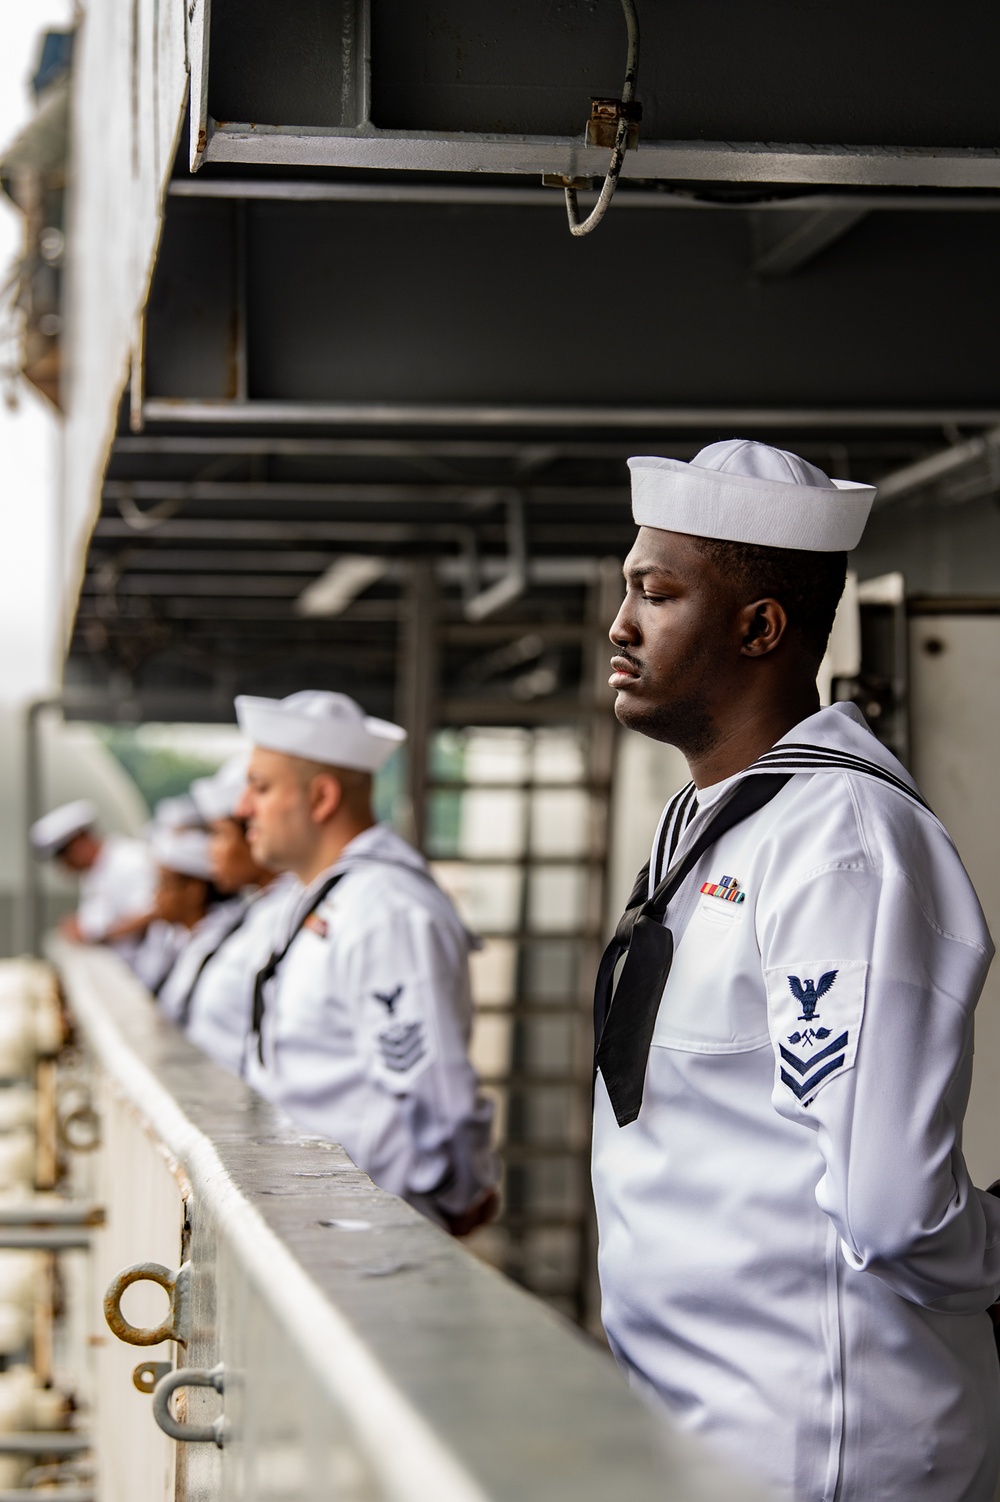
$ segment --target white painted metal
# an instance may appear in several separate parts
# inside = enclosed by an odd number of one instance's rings
[[[130,1375],[141,1359],[176,1360],[173,1342],[143,1349],[119,1343],[107,1328],[102,1313],[102,1295],[114,1275],[136,1262],[159,1261],[172,1268],[180,1264],[186,1182],[162,1145],[147,1132],[131,1101],[110,1074],[98,1069],[93,1079],[94,1103],[102,1123],[102,1145],[93,1156],[93,1191],[107,1210],[106,1224],[95,1232],[86,1270],[84,1325],[93,1356],[91,1370],[93,1409],[89,1419],[94,1439],[100,1502],[174,1502],[176,1449],[157,1429],[150,1430],[148,1419],[149,1398],[135,1389]],[[127,1316],[134,1325],[157,1326],[167,1311],[163,1292],[147,1284],[130,1289],[125,1302]]]
[[[1000,799],[997,794],[997,747],[1000,742],[1000,700],[995,689],[1000,652],[1000,615],[955,615],[920,615],[910,622],[910,703],[913,771],[925,797],[949,830],[972,877],[995,940],[1000,940]],[[1000,1176],[1000,962],[995,961],[977,1012],[976,1060],[964,1144],[975,1182],[984,1187]]]
[[[369,124],[351,131],[210,121],[204,161],[277,165],[346,167],[387,170],[474,172],[603,177],[607,164],[607,150],[587,146],[580,138],[380,131]],[[990,188],[1000,186],[1000,151],[993,149],[949,149],[796,144],[648,141],[627,154],[621,176],[646,179],[809,184],[885,187]]]
[[[200,167],[207,142],[209,122],[208,109],[208,82],[211,0],[186,0],[187,39],[190,79],[190,117],[189,162],[190,169],[193,173]]]
[[[88,6],[77,35],[72,98],[73,157],[65,277],[66,318],[63,345],[63,403],[66,414],[63,445],[62,594],[70,619],[90,526],[99,504],[99,487],[114,431],[120,398],[127,380],[160,233],[163,196],[176,151],[187,91],[184,5],[145,0],[120,5],[103,0]]]
[[[106,1277],[111,1261],[177,1260],[180,1240],[191,1265],[191,1339],[178,1364],[206,1369],[225,1362],[225,1394],[190,1390],[185,1418],[210,1424],[225,1404],[226,1443],[181,1446],[176,1497],[284,1502],[483,1502],[487,1499],[598,1502],[617,1494],[636,1502],[714,1502],[753,1495],[662,1424],[629,1393],[607,1356],[539,1303],[485,1267],[401,1202],[373,1187],[336,1146],[297,1134],[240,1082],[223,1073],[158,1021],[147,995],[113,955],[54,943],[53,950],[78,1033],[97,1078],[106,1138],[102,1176],[110,1232],[128,1241],[108,1245],[93,1281]],[[127,1370],[148,1352],[101,1345],[108,1362],[97,1390],[103,1502],[155,1502],[170,1491],[160,1462],[168,1441],[154,1425],[149,1398],[132,1390]],[[156,1474],[128,1491],[107,1463],[116,1446]]]

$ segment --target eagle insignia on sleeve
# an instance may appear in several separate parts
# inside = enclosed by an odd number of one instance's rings
[[[396,1005],[404,989],[403,984],[399,984],[390,991],[382,992],[377,990],[372,993],[375,999],[385,1005],[390,1015],[394,1013]]]
[[[811,1103],[820,1088],[854,1067],[864,1006],[867,963],[847,960],[836,966],[805,964],[797,967],[797,975],[783,968],[766,971],[770,1030],[776,1056],[776,1084],[805,1107]]]
[[[802,1012],[798,1020],[809,1023],[814,1020],[819,1000],[828,992],[836,980],[838,971],[832,970],[822,975],[817,985],[812,979],[802,981],[796,976],[790,974],[787,978],[792,994],[802,1007]]]

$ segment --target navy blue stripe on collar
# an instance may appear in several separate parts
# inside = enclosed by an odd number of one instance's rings
[[[824,768],[859,773],[876,779],[893,788],[927,810],[927,803],[918,792],[886,769],[858,755],[821,747],[780,744],[752,764],[748,771],[764,768],[780,767],[805,771]]]

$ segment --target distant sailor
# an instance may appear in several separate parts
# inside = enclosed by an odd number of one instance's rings
[[[153,829],[150,839],[150,850],[157,867],[158,877],[153,906],[153,916],[133,963],[133,970],[155,997],[160,995],[180,957],[191,944],[210,943],[229,920],[229,906],[213,884],[207,831],[198,829],[177,829],[159,826]]]
[[[1000,1291],[1000,1201],[972,1187],[960,1147],[972,1065],[973,1013],[994,950],[979,904],[953,845],[906,772],[848,704],[819,709],[815,680],[845,577],[846,551],[858,543],[873,495],[776,448],[736,440],[708,446],[689,464],[662,458],[630,459],[637,538],[625,565],[627,595],[611,631],[617,716],[626,726],[682,749],[694,778],[664,810],[651,855],[598,979],[594,1164],[604,1322],[614,1351],[637,1387],[657,1395],[685,1427],[706,1437],[743,1469],[799,1502],[992,1502],[1000,1457],[1000,1373],[988,1309]]]
[[[208,927],[184,949],[158,996],[161,1011],[185,1031],[190,1040],[223,1067],[239,1074],[252,1018],[254,978],[277,943],[281,918],[296,883],[290,873],[278,875],[255,862],[246,840],[244,823],[234,813],[245,791],[248,755],[240,752],[213,776],[196,780],[190,790],[198,816],[209,829],[208,855],[215,888],[235,898],[220,910],[220,922]]]
[[[62,935],[76,942],[105,943],[115,948],[127,960],[131,960],[150,920],[156,881],[155,865],[144,842],[116,834],[101,835],[97,831],[97,809],[90,800],[80,799],[56,808],[31,825],[30,840],[38,857],[53,860],[80,879],[80,898],[76,912],[60,923]]]
[[[238,722],[253,746],[247,794],[235,812],[248,819],[249,847],[260,864],[291,870],[301,881],[274,952],[258,977],[254,1025],[247,1052],[247,1079],[301,1126],[341,1143],[356,1163],[384,1188],[407,1199],[458,1235],[489,1218],[495,1204],[495,1166],[489,1143],[492,1108],[480,1095],[467,1052],[472,1016],[468,962],[469,936],[420,855],[387,827],[373,822],[371,777],[406,737],[400,727],[364,715],[357,703],[341,694],[306,690],[280,701],[245,697],[236,699]]]

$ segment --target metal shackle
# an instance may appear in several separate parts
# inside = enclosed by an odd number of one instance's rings
[[[184,1387],[201,1387],[212,1388],[220,1394],[224,1393],[224,1365],[220,1363],[212,1369],[198,1368],[180,1368],[161,1378],[154,1389],[152,1399],[153,1416],[161,1430],[176,1441],[191,1443],[215,1443],[220,1449],[224,1446],[225,1420],[222,1414],[210,1424],[192,1424],[178,1421],[170,1409],[170,1398],[177,1389]]]
[[[167,1340],[173,1340],[182,1345],[187,1341],[187,1299],[190,1265],[186,1263],[175,1272],[158,1263],[148,1262],[133,1265],[119,1273],[111,1282],[104,1297],[104,1314],[109,1328],[121,1341],[138,1346],[152,1346]],[[150,1281],[165,1289],[170,1299],[170,1312],[168,1318],[155,1328],[134,1327],[123,1315],[120,1306],[121,1298],[128,1287],[139,1281]]]

